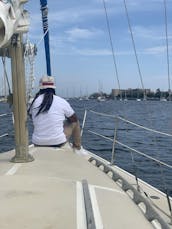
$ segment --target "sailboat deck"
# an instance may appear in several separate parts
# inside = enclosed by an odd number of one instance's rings
[[[97,229],[102,228],[110,229],[113,228],[137,228],[144,229],[153,228],[139,208],[119,186],[103,172],[88,161],[88,158],[76,155],[70,148],[62,148],[62,149],[43,147],[31,147],[30,151],[34,156],[35,160],[30,163],[19,163],[13,164],[9,161],[15,152],[13,151],[6,153],[0,155],[0,218],[0,228],[7,229],[29,228],[30,229],[48,229],[53,228],[64,229],[68,228],[73,229],[83,229],[87,228],[86,223],[86,214],[84,205],[83,186],[83,179],[87,181],[94,215],[95,224]]]

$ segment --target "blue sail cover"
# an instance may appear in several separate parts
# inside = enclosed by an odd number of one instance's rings
[[[46,59],[47,75],[50,76],[51,76],[51,69],[50,54],[49,39],[48,22],[48,13],[47,0],[40,0],[41,8],[42,15],[43,31],[44,35],[45,33],[44,39],[45,51]]]

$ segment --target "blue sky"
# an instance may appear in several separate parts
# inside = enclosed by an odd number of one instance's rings
[[[73,96],[87,94],[100,90],[110,93],[112,88],[118,88],[107,27],[104,8],[102,0],[48,0],[49,18],[50,45],[51,49],[52,75],[56,77],[57,90],[59,95],[68,96]],[[128,10],[142,76],[145,88],[169,90],[166,51],[165,22],[164,9],[163,0],[126,0]],[[139,76],[130,34],[127,22],[123,0],[106,0],[106,4],[111,31],[112,39],[116,60],[120,85],[121,89],[142,87]],[[38,45],[38,54],[36,58],[35,72],[37,79],[46,73],[45,62],[45,58],[43,44],[40,40],[43,36],[41,21],[40,2],[31,0],[24,7],[30,12],[31,20],[31,24],[29,34],[30,41]],[[167,5],[168,35],[170,65],[171,63],[172,39],[172,0],[166,0]],[[170,67],[170,76],[172,72],[171,64]]]

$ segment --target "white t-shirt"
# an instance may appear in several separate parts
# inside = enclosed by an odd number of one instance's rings
[[[34,102],[30,111],[31,116],[32,114],[33,126],[34,124],[34,129],[32,137],[32,141],[34,144],[41,145],[55,145],[63,143],[66,141],[66,135],[65,137],[63,126],[65,118],[66,117],[68,118],[74,114],[74,111],[68,102],[62,98],[59,97],[55,95],[53,97],[53,101],[51,106],[47,113],[46,112],[40,113],[37,117],[36,115],[42,102],[43,98],[44,95],[40,95]]]

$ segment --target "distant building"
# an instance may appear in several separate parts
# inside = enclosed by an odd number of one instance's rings
[[[116,97],[120,95],[120,90],[118,89],[112,89],[111,95],[115,97]]]
[[[138,98],[142,97],[141,98],[145,95],[143,94],[148,95],[152,92],[151,91],[150,89],[144,89],[144,92],[143,89],[138,88],[134,89],[130,88],[127,89],[120,89],[122,90],[116,89],[112,89],[111,93],[111,97],[113,98],[118,97],[122,97],[122,98],[126,97],[131,98],[137,98],[140,97]]]

